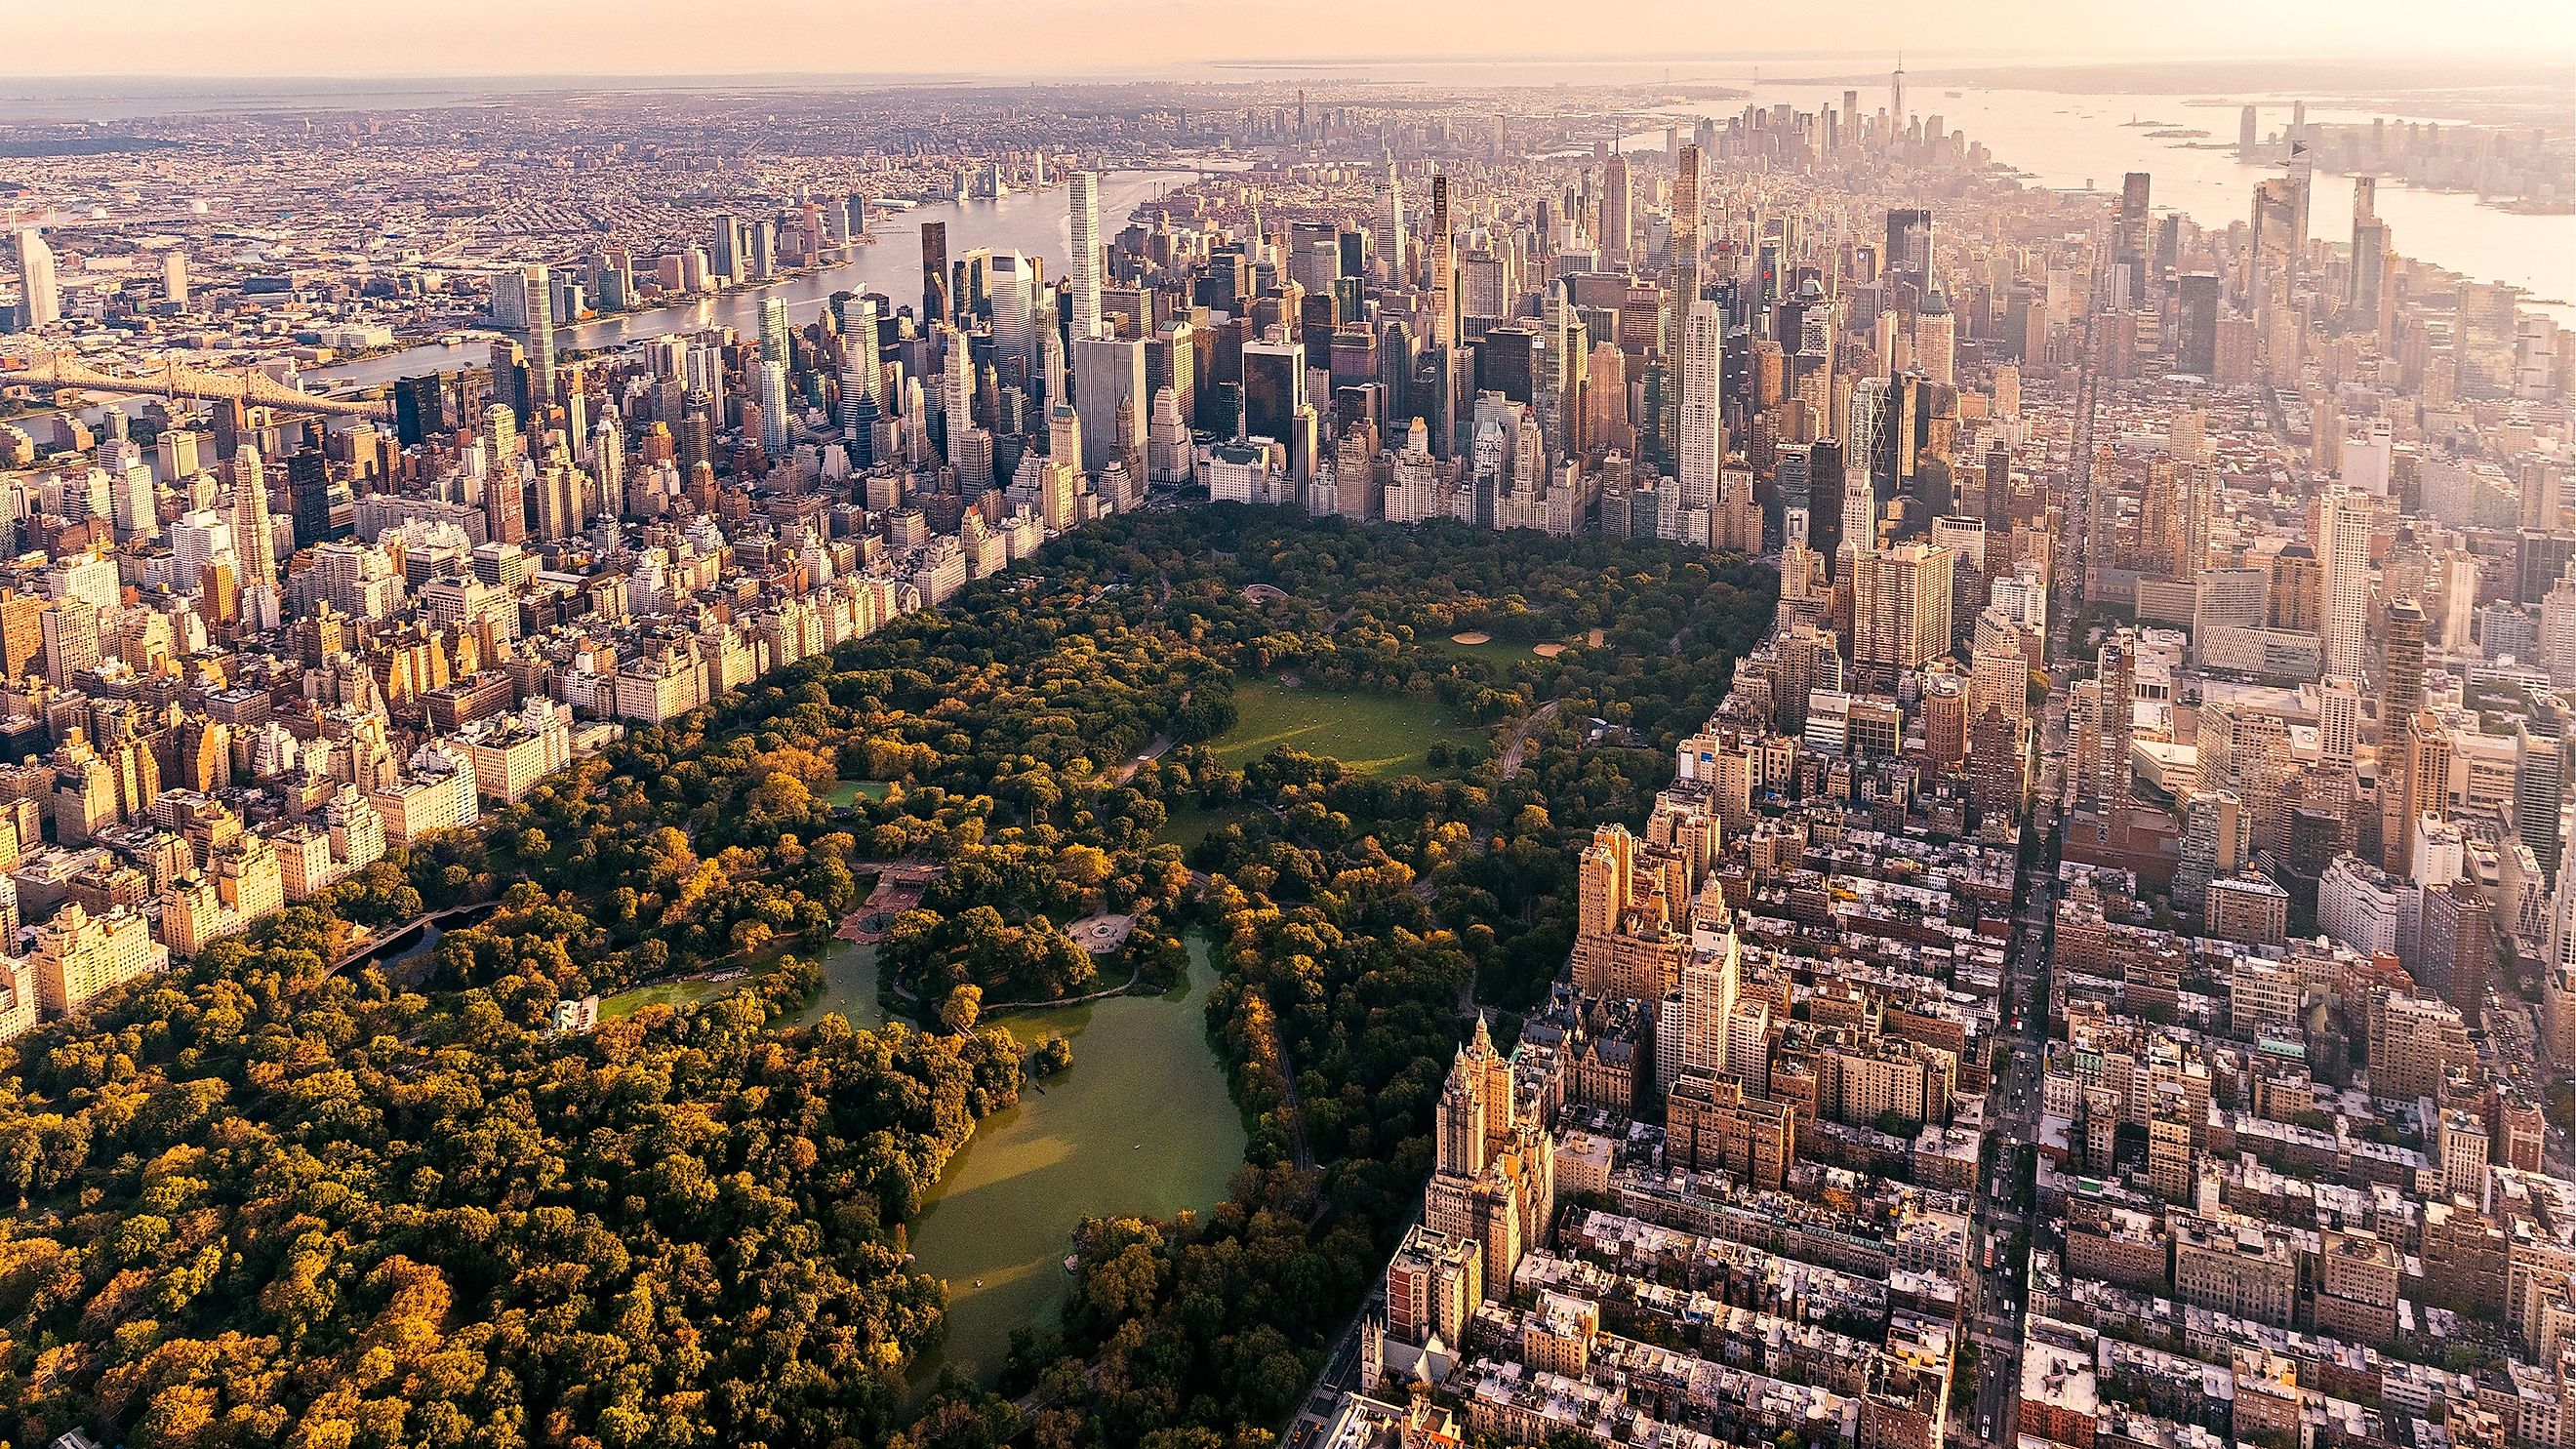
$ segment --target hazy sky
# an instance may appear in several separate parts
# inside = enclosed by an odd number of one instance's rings
[[[366,0],[0,0],[0,27],[10,53],[0,64],[0,96],[14,76],[155,75],[219,77],[802,74],[1022,74],[1133,73],[1247,59],[1674,57],[1677,67],[1722,55],[1790,62],[1834,54],[1871,68],[1900,47],[1924,65],[2021,57],[2107,62],[2182,57],[2328,58],[2485,53],[2576,62],[2576,0],[1821,0],[1748,5],[1731,0],[901,0],[440,0],[409,4]]]

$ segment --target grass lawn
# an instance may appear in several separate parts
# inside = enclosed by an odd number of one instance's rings
[[[853,805],[862,798],[872,801],[881,801],[888,797],[891,787],[887,781],[836,781],[833,787],[824,797],[828,805],[835,808],[843,808]]]
[[[1457,657],[1507,662],[1531,659],[1537,657],[1528,643],[1494,637],[1481,644],[1461,643],[1445,634],[1426,632],[1417,636],[1416,643],[1432,652]]]
[[[1481,731],[1453,717],[1440,702],[1408,696],[1336,691],[1317,686],[1290,687],[1272,678],[1241,683],[1233,696],[1239,723],[1210,743],[1221,762],[1237,768],[1282,746],[1333,758],[1366,775],[1445,775],[1453,772],[1428,766],[1424,755],[1434,743],[1460,744],[1480,739]]]
[[[659,1005],[679,1006],[701,1002],[729,992],[744,984],[747,978],[721,982],[687,980],[659,983],[633,989],[602,999],[599,1010],[600,1020],[612,1020],[628,1016],[648,1006]]]
[[[1152,835],[1152,843],[1177,845],[1186,850],[1196,845],[1218,826],[1243,818],[1244,811],[1240,808],[1210,809],[1192,802],[1170,808],[1165,826]]]

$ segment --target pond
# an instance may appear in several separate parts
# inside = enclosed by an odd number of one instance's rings
[[[388,981],[406,990],[418,990],[426,983],[435,965],[435,951],[444,931],[478,923],[498,909],[498,902],[484,902],[469,906],[452,908],[429,914],[408,929],[371,945],[362,955],[341,965],[340,970],[359,971],[372,965],[380,969]]]
[[[832,1012],[838,1012],[855,1028],[872,1031],[885,1025],[887,1018],[879,1000],[879,977],[876,946],[834,938],[828,942],[819,960],[824,983],[815,1000],[777,1024],[782,1028],[807,1026]]]
[[[948,1165],[911,1229],[918,1269],[946,1281],[950,1297],[945,1341],[912,1365],[915,1389],[929,1385],[948,1366],[988,1380],[1004,1365],[1013,1328],[1052,1328],[1072,1281],[1062,1266],[1073,1228],[1084,1217],[1113,1214],[1168,1215],[1214,1206],[1243,1158],[1247,1140],[1223,1072],[1205,1038],[1205,1006],[1216,976],[1204,938],[1189,936],[1187,981],[1161,996],[1122,996],[1082,1006],[1015,1012],[995,1018],[1025,1042],[1052,1030],[1072,1039],[1074,1066],[1029,1085],[1019,1105],[986,1118]]]

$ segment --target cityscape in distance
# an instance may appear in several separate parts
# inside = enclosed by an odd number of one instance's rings
[[[1573,13],[1516,0],[999,0],[980,5],[460,2],[446,15],[137,0],[16,15],[0,88],[0,1001],[0,1449],[2222,1449],[2576,1449],[2576,15],[2544,0],[2077,7],[2012,0],[1806,12],[1623,0]]]

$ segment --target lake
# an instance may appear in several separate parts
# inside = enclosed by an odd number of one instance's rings
[[[985,1117],[930,1191],[908,1234],[917,1269],[945,1281],[949,1294],[946,1338],[912,1365],[912,1384],[927,1388],[947,1366],[989,1381],[1004,1364],[1015,1327],[1052,1328],[1072,1281],[1060,1266],[1082,1218],[1120,1213],[1160,1217],[1215,1205],[1243,1160],[1246,1138],[1225,1074],[1205,1038],[1205,1007],[1216,976],[1204,936],[1189,936],[1187,982],[1160,996],[1123,996],[1079,1006],[1015,1011],[991,1018],[1027,1044],[1049,1030],[1071,1039],[1075,1064],[1050,1078],[1031,1078],[1018,1105]],[[883,1027],[876,947],[834,940],[820,959],[826,983],[815,1001],[781,1025],[806,1026],[835,1010],[863,1030]]]
[[[819,959],[824,981],[816,999],[778,1024],[783,1027],[806,1027],[830,1012],[838,1012],[855,1027],[871,1031],[883,1027],[888,1019],[879,1001],[879,975],[876,946],[833,938]]]
[[[986,1117],[947,1165],[908,1234],[917,1269],[947,1282],[947,1337],[912,1366],[915,1387],[929,1386],[949,1365],[987,1381],[1002,1368],[1015,1327],[1052,1327],[1072,1281],[1061,1267],[1074,1227],[1085,1217],[1123,1213],[1159,1217],[1214,1206],[1244,1158],[1246,1136],[1226,1078],[1205,1036],[1205,1009],[1216,976],[1204,935],[1189,935],[1186,982],[1159,996],[1122,996],[1078,1006],[1013,1011],[993,1017],[1026,1045],[1048,1030],[1070,1038],[1075,1065],[1047,1079],[1030,1078],[1019,1104]],[[877,947],[835,938],[818,958],[824,981],[814,1000],[776,1025],[803,1028],[836,1011],[860,1030],[884,1028]],[[682,1006],[746,985],[691,980],[636,988],[603,1001],[603,1017],[616,1018],[655,1003]],[[388,972],[425,969],[440,933],[434,923],[385,946]]]
[[[988,1380],[1004,1365],[1013,1328],[1052,1328],[1073,1281],[1062,1266],[1073,1228],[1085,1217],[1118,1214],[1164,1217],[1216,1205],[1243,1158],[1247,1139],[1225,1077],[1205,1036],[1205,1007],[1216,976],[1203,936],[1189,936],[1187,982],[1160,996],[1122,996],[1082,1006],[1015,1012],[995,1018],[1025,1042],[1051,1030],[1071,1038],[1075,1064],[1050,1078],[1031,1080],[1018,1105],[987,1117],[951,1160],[911,1228],[918,1269],[947,1281],[950,1297],[945,1341],[916,1360],[910,1377],[918,1390],[951,1366]]]

